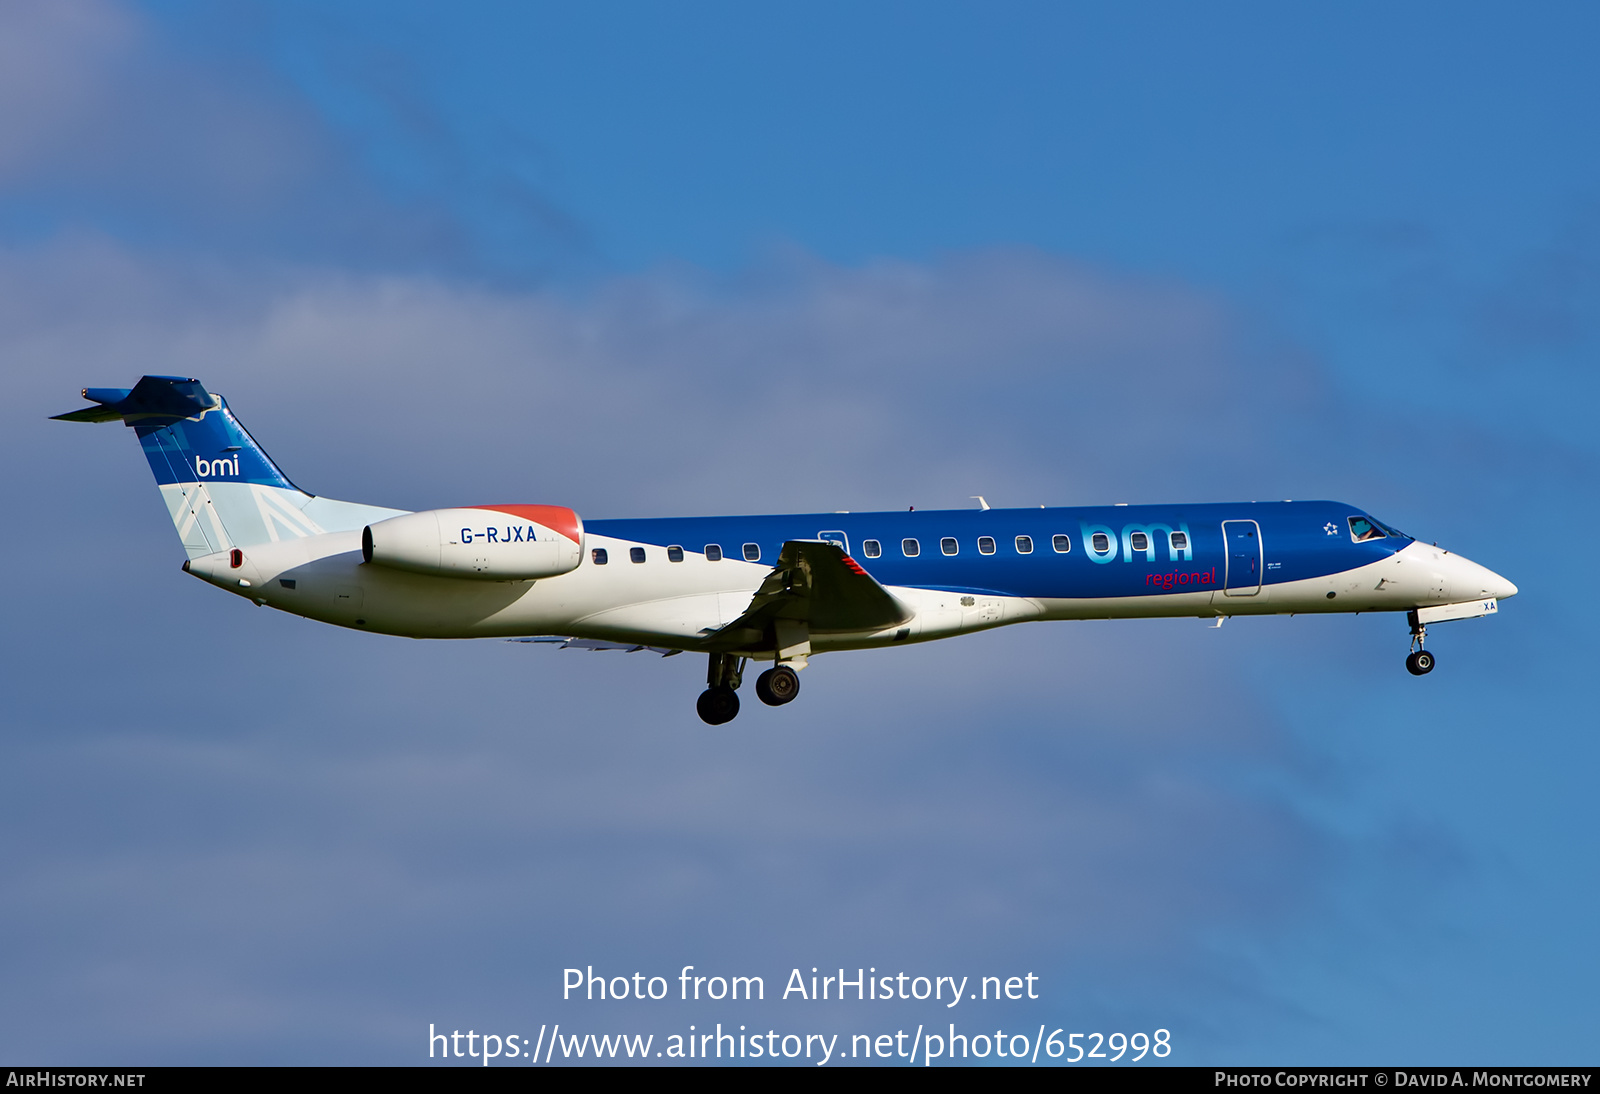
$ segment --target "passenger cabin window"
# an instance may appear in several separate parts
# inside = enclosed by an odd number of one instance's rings
[[[667,547],[667,555],[669,562],[678,563],[682,563],[684,556],[682,545],[672,545]]]
[[[606,565],[608,561],[608,555],[606,549],[602,548],[594,548],[591,553],[592,561],[594,565]]]
[[[1103,554],[1111,550],[1110,540],[1107,534],[1103,533],[1094,533],[1092,538],[1093,550],[1097,553]]]
[[[742,549],[744,560],[753,562],[759,561],[761,556],[761,550],[758,544],[752,543],[745,543]]]
[[[1018,554],[1026,555],[1032,553],[1033,549],[1033,543],[1031,537],[1024,535],[1020,535],[1015,538],[1015,548]]]
[[[1130,546],[1133,551],[1144,552],[1148,552],[1150,548],[1148,534],[1141,532],[1133,532],[1130,537]]]
[[[902,539],[902,546],[903,554],[907,557],[917,557],[920,552],[920,546],[917,540],[913,538]]]
[[[720,561],[723,556],[720,545],[714,544],[707,544],[704,548],[704,555],[706,560],[710,562]]]
[[[946,537],[941,539],[941,550],[944,555],[953,556],[958,553],[958,544],[956,538]]]
[[[1187,535],[1182,532],[1172,532],[1169,537],[1171,553],[1181,552],[1188,549]]]
[[[991,537],[984,537],[978,538],[978,549],[982,555],[991,555],[995,553],[996,549],[995,540]]]
[[[1062,534],[1057,534],[1052,537],[1052,547],[1055,552],[1064,554],[1069,552],[1071,546],[1069,536]]]
[[[646,559],[645,549],[641,547],[630,548],[630,557],[632,562],[636,564],[644,563]]]
[[[1353,541],[1360,542],[1385,538],[1385,533],[1371,521],[1360,517],[1350,517],[1348,519]]]
[[[881,546],[880,542],[874,539],[868,539],[863,542],[864,556],[868,558],[878,558],[881,554]]]

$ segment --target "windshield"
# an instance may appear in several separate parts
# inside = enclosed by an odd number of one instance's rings
[[[1348,518],[1352,539],[1356,542],[1362,542],[1379,539],[1386,537],[1386,533],[1368,518],[1352,516]]]
[[[1348,518],[1352,541],[1362,542],[1391,537],[1408,540],[1414,538],[1371,517],[1353,516]]]
[[[1411,541],[1415,538],[1399,530],[1392,526],[1369,517],[1373,524],[1380,528],[1390,536]]]

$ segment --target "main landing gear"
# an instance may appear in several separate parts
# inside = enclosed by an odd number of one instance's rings
[[[1425,625],[1421,623],[1415,610],[1409,613],[1408,618],[1411,626],[1412,648],[1406,660],[1406,668],[1412,675],[1421,676],[1431,672],[1435,666],[1435,657],[1423,648],[1425,640]]]
[[[744,659],[730,654],[710,653],[707,678],[708,687],[697,700],[697,712],[703,721],[711,725],[720,725],[732,721],[739,713],[740,703],[736,690],[741,682]]]
[[[701,694],[696,705],[698,714],[703,721],[711,725],[719,725],[730,721],[737,716],[740,708],[740,701],[735,691],[730,687],[723,685],[709,688]]]
[[[739,713],[740,703],[736,691],[741,682],[744,658],[729,654],[711,653],[709,657],[707,680],[708,686],[696,702],[697,712],[703,721],[711,725],[720,725],[732,721]],[[796,699],[800,687],[798,675],[789,665],[779,664],[759,674],[755,686],[757,697],[767,706],[781,706]]]
[[[762,673],[756,680],[756,692],[759,699],[768,706],[780,706],[790,702],[797,697],[800,685],[797,673],[791,667],[780,665]]]

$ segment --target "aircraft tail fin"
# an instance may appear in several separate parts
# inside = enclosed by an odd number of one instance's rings
[[[55,416],[55,420],[82,422],[121,421],[135,430],[189,559],[237,547],[354,528],[397,511],[319,499],[294,486],[238,420],[222,397],[208,392],[197,379],[146,375],[131,389],[85,388],[82,396],[98,405]]]

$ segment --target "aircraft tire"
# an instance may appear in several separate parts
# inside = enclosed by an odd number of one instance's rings
[[[711,687],[703,692],[697,701],[697,712],[702,720],[710,725],[720,725],[731,721],[738,715],[740,704],[737,694],[732,689],[725,686]]]
[[[1424,675],[1432,671],[1435,665],[1435,659],[1432,653],[1424,650],[1419,650],[1411,653],[1406,660],[1406,668],[1412,674],[1418,676]]]
[[[799,679],[794,670],[786,666],[779,666],[761,673],[756,682],[756,694],[763,703],[770,706],[780,706],[792,701],[799,693]]]

